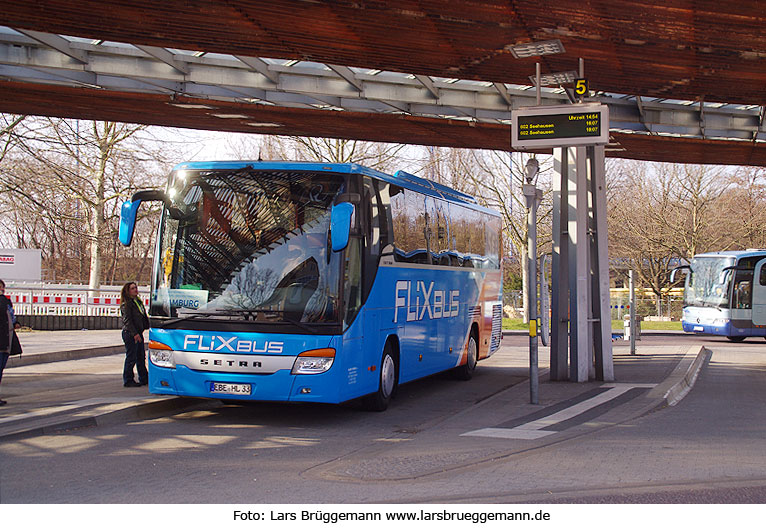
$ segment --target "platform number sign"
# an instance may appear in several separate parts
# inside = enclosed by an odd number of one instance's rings
[[[588,93],[588,83],[587,79],[583,78],[575,79],[574,92],[576,96],[586,96]]]

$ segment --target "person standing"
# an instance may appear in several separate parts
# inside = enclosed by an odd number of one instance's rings
[[[21,349],[18,340],[14,341],[15,335],[14,330],[20,326],[16,321],[11,300],[5,296],[5,283],[0,279],[0,383],[4,369],[11,354],[21,354]],[[0,406],[6,405],[7,401],[0,399]]]
[[[149,328],[149,323],[145,308],[138,294],[138,288],[136,282],[128,282],[121,289],[121,303],[120,307],[123,320],[122,335],[123,341],[126,347],[126,355],[123,373],[123,382],[125,387],[136,387],[148,384],[148,374],[145,361],[145,352],[143,336],[143,331]],[[135,382],[133,369],[134,365],[138,373],[139,382]]]

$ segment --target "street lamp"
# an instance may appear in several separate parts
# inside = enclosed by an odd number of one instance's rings
[[[539,171],[539,163],[536,158],[532,157],[527,160],[526,165],[526,180],[528,184],[532,184],[535,177]]]

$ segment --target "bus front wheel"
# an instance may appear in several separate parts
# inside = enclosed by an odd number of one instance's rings
[[[365,408],[372,411],[383,411],[387,409],[397,386],[398,380],[398,368],[396,359],[390,341],[384,349],[380,365],[378,390],[365,398],[364,403]]]
[[[727,336],[727,338],[729,341],[736,342],[741,342],[745,340],[747,338],[743,336]]]

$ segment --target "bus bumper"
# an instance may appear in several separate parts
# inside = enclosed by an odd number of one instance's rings
[[[684,332],[713,335],[726,336],[744,336],[749,335],[749,329],[739,329],[732,326],[730,322],[718,325],[714,324],[706,324],[686,321],[682,319],[682,327]]]
[[[165,368],[152,365],[149,368],[149,393],[156,394],[198,397],[217,399],[252,401],[283,401],[329,403],[340,403],[337,384],[333,384],[332,369],[323,374],[309,375],[294,375],[288,370],[280,370],[272,374],[259,375],[217,372],[207,372],[192,370],[182,364],[172,368]],[[211,392],[212,383],[249,384],[251,389],[248,395]]]

